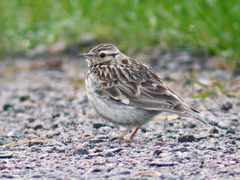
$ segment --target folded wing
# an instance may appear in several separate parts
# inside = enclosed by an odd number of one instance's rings
[[[117,64],[104,67],[105,66],[98,67],[101,80],[100,78],[101,90],[102,94],[124,104],[133,106],[137,108],[148,110],[152,110],[162,112],[169,112],[177,114],[181,116],[193,117],[202,123],[206,125],[209,124],[198,115],[199,112],[189,106],[175,93],[169,89],[166,85],[162,83],[160,76],[152,69],[146,66],[142,65],[140,66],[137,61],[133,64],[129,65],[117,65]]]

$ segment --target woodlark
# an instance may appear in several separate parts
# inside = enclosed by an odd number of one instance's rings
[[[130,140],[132,140],[140,126],[151,120],[157,115],[162,112],[168,112],[187,117],[191,117],[208,126],[210,125],[205,120],[201,118],[198,111],[189,106],[174,92],[163,83],[160,76],[151,68],[140,62],[125,55],[113,44],[100,44],[92,49],[89,53],[84,53],[77,55],[87,59],[89,70],[86,76],[85,80],[88,99],[97,113],[105,119],[116,124],[129,127],[127,129],[117,140],[124,140],[124,137],[134,125],[136,129],[131,135]]]

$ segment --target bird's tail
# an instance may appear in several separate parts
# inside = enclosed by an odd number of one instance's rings
[[[195,109],[190,107],[191,111],[190,109],[187,113],[186,111],[186,115],[189,117],[193,117],[194,118],[203,124],[207,126],[210,126],[210,124],[206,121],[199,115],[199,111],[195,110]]]
[[[195,113],[192,117],[193,117],[200,122],[205,125],[210,127],[210,124],[202,118],[202,117]]]

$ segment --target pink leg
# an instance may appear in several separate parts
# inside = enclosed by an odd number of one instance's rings
[[[124,137],[130,130],[134,125],[136,123],[134,123],[130,125],[121,136],[118,136],[120,137],[116,140],[120,141],[124,140]],[[135,131],[134,130],[134,132],[135,132]]]
[[[133,138],[137,132],[139,128],[138,126],[132,134],[130,138],[132,141],[133,139]]]

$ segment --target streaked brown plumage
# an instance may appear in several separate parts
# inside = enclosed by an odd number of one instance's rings
[[[156,115],[162,112],[169,112],[177,114],[181,116],[191,117],[196,119],[205,125],[209,125],[206,121],[199,116],[199,112],[186,104],[176,93],[169,89],[166,85],[162,83],[161,78],[153,69],[121,53],[115,45],[109,44],[101,44],[93,48],[89,53],[78,54],[80,56],[86,58],[88,62],[88,66],[90,67],[85,79],[88,98],[94,108],[100,116],[114,123],[125,126],[129,126],[122,136],[119,137],[119,140],[123,140],[125,134],[134,126],[138,127],[133,133],[130,139],[132,139],[139,127],[152,119]]]

